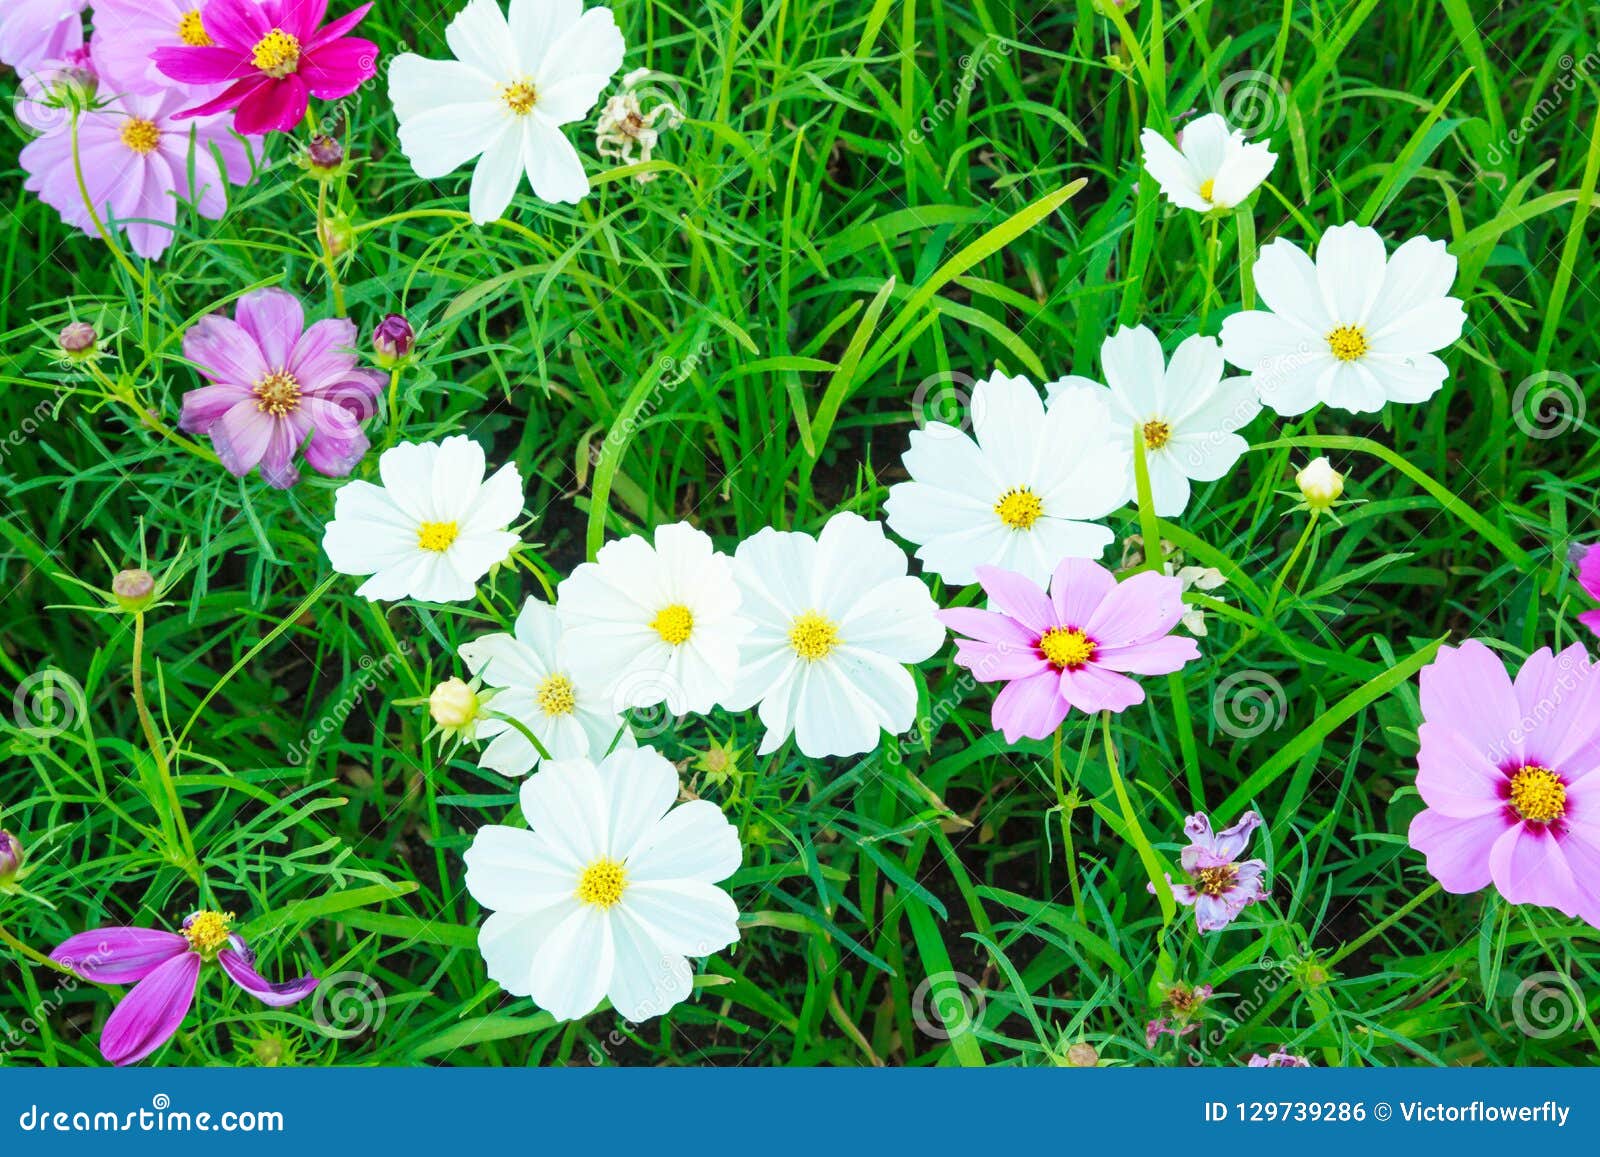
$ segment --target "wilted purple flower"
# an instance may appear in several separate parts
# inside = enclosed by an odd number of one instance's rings
[[[302,304],[293,295],[278,289],[261,289],[239,298],[234,320],[215,314],[202,318],[184,337],[184,354],[212,384],[184,395],[180,427],[189,432],[209,434],[223,466],[240,477],[259,464],[263,478],[274,488],[288,489],[300,478],[294,461],[303,444],[306,464],[329,478],[347,476],[369,448],[361,424],[374,413],[385,381],[380,373],[357,368],[356,327],[346,319],[329,319],[306,326]]]
[[[1258,859],[1239,861],[1251,834],[1263,821],[1255,812],[1246,812],[1235,826],[1213,834],[1209,819],[1203,812],[1192,815],[1185,820],[1185,831],[1192,843],[1181,851],[1181,864],[1194,880],[1191,884],[1172,884],[1172,891],[1178,902],[1195,908],[1197,926],[1201,932],[1220,930],[1235,920],[1247,905],[1263,900],[1269,894],[1264,883],[1265,862]],[[1147,888],[1154,893],[1154,884]]]
[[[390,362],[406,357],[414,347],[414,329],[404,316],[396,313],[388,313],[373,331],[373,346],[380,358]]]
[[[1146,1023],[1147,1048],[1154,1049],[1162,1035],[1170,1035],[1180,1041],[1183,1036],[1198,1029],[1195,1024],[1174,1023],[1166,1017],[1160,1017]]]
[[[1247,1063],[1247,1067],[1312,1067],[1309,1060],[1283,1052],[1275,1052],[1267,1056],[1252,1054]]]
[[[101,1034],[100,1049],[106,1060],[118,1066],[135,1063],[156,1050],[178,1030],[193,1001],[202,964],[214,960],[237,985],[270,1007],[286,1007],[299,1001],[316,987],[318,980],[310,975],[280,985],[267,981],[254,968],[254,954],[242,938],[231,932],[232,914],[202,909],[184,919],[181,934],[134,927],[106,927],[71,936],[51,953],[51,959],[95,983],[134,986],[108,1017]]]

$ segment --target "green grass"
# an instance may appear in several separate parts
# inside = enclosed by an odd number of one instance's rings
[[[67,730],[42,738],[0,710],[0,821],[29,847],[27,895],[0,895],[0,1017],[7,1064],[100,1064],[94,1042],[113,997],[19,956],[101,923],[171,926],[198,898],[134,705],[132,620],[74,610],[121,565],[175,566],[168,604],[148,617],[142,681],[211,895],[239,913],[268,973],[342,974],[351,1003],[266,1010],[211,980],[162,1063],[248,1062],[287,1033],[300,1064],[1051,1064],[1085,1041],[1109,1064],[1174,1063],[1144,1045],[1164,982],[1214,983],[1203,1056],[1219,1065],[1282,1046],[1325,1064],[1587,1063],[1600,1041],[1596,932],[1547,910],[1439,894],[1403,833],[1416,813],[1417,671],[1443,639],[1501,639],[1509,656],[1573,640],[1583,597],[1566,575],[1565,544],[1597,530],[1592,198],[1600,165],[1595,6],[1426,0],[1155,3],[1107,19],[1090,0],[667,3],[616,0],[628,61],[674,77],[689,122],[664,139],[653,184],[596,168],[592,137],[572,129],[598,187],[577,209],[517,200],[509,224],[475,228],[464,219],[466,176],[421,183],[399,153],[382,83],[346,103],[355,174],[329,200],[354,221],[359,243],[336,263],[344,304],[366,332],[389,309],[424,323],[421,368],[403,377],[399,426],[375,425],[376,445],[466,431],[524,471],[537,565],[552,584],[606,539],[687,517],[727,546],[765,525],[816,531],[834,510],[878,514],[914,419],[996,365],[1041,380],[1098,370],[1098,344],[1118,324],[1149,323],[1169,348],[1254,299],[1247,272],[1259,244],[1351,220],[1449,241],[1470,321],[1436,399],[1364,419],[1332,411],[1251,425],[1252,453],[1159,533],[1228,577],[1201,658],[1110,725],[1127,800],[1119,799],[1099,723],[1074,714],[1056,744],[1004,745],[948,647],[921,668],[923,725],[860,761],[744,757],[732,783],[686,782],[727,809],[747,847],[731,889],[744,914],[742,942],[706,963],[696,1000],[639,1026],[606,1012],[562,1025],[486,980],[460,857],[476,829],[511,812],[516,786],[441,748],[413,699],[453,673],[458,643],[508,622],[537,584],[507,573],[479,604],[369,606],[319,551],[336,483],[312,476],[287,495],[233,479],[140,421],[146,409],[170,427],[195,376],[179,353],[187,323],[254,286],[283,284],[327,315],[335,299],[316,241],[317,192],[274,141],[274,164],[218,224],[195,221],[162,263],[129,272],[21,190],[16,128],[5,133],[0,325],[0,489],[0,683],[59,669],[83,689]],[[1218,233],[1166,208],[1138,167],[1137,133],[1213,109],[1253,114],[1281,156],[1267,188]],[[1263,813],[1274,895],[1236,927],[1203,940],[1146,892],[1143,855],[1174,865],[1183,814],[1202,807],[1226,824],[1248,806]],[[44,353],[69,316],[118,331],[112,393]],[[1350,476],[1341,526],[1291,513],[1294,466],[1324,452]],[[446,4],[377,6],[375,40],[442,57]],[[1517,1027],[1518,985],[1552,972],[1589,1008],[1549,1035]],[[724,740],[753,750],[760,725],[726,714],[674,723],[652,741],[681,762]],[[1533,376],[1588,412],[1555,437],[1530,437]],[[1265,714],[1252,727],[1235,721],[1252,687]],[[1140,531],[1131,507],[1111,520],[1120,537]]]

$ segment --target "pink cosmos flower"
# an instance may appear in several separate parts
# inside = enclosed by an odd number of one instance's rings
[[[1578,568],[1579,583],[1591,597],[1600,600],[1600,543],[1583,546],[1575,546],[1572,552],[1573,560]],[[1587,627],[1597,635],[1600,635],[1600,608],[1578,616],[1578,621]]]
[[[125,230],[133,251],[143,258],[158,259],[173,241],[179,201],[193,202],[202,217],[217,220],[226,211],[226,183],[245,184],[252,176],[250,150],[216,117],[180,124],[174,116],[186,98],[179,92],[122,98],[103,108],[82,113],[78,121],[78,144],[85,187],[103,224],[112,230]],[[60,213],[64,221],[93,234],[93,226],[77,182],[70,131],[53,131],[25,146],[19,159],[29,175],[24,186]]]
[[[269,982],[254,969],[254,954],[242,938],[231,932],[232,914],[201,910],[184,919],[181,933],[121,926],[96,929],[70,937],[53,951],[50,958],[96,984],[134,985],[109,1016],[101,1032],[100,1050],[107,1061],[119,1066],[135,1063],[156,1050],[176,1033],[193,1002],[202,964],[215,960],[236,985],[271,1007],[291,1006],[314,990],[319,981],[310,975],[280,985]]]
[[[371,41],[346,36],[370,9],[370,2],[322,27],[328,0],[210,0],[202,10],[203,32],[210,44],[158,47],[153,55],[157,68],[164,76],[188,85],[227,85],[226,90],[181,114],[195,117],[235,109],[234,128],[243,135],[291,131],[306,115],[309,95],[327,100],[345,97],[376,74],[377,48]]]
[[[84,45],[82,13],[88,0],[5,0],[0,6],[0,62],[26,73],[43,62],[63,59]]]
[[[1060,563],[1051,579],[1049,596],[1024,576],[994,567],[976,567],[976,577],[998,611],[958,608],[939,612],[942,623],[969,638],[957,640],[957,662],[982,682],[1007,682],[993,704],[992,723],[1013,743],[1022,737],[1042,739],[1053,733],[1071,709],[1120,712],[1145,700],[1143,688],[1125,674],[1151,675],[1172,673],[1200,654],[1194,639],[1169,636],[1183,613],[1180,580],[1147,571],[1118,584],[1110,571],[1087,559],[1069,558]]]
[[[201,14],[206,0],[95,0],[91,49],[96,66],[110,92],[153,93],[173,87],[155,65],[154,54],[159,48],[204,47],[213,45]],[[190,97],[215,95],[210,90],[201,94],[191,89]]]
[[[1252,1054],[1247,1063],[1247,1067],[1312,1067],[1309,1060],[1280,1051],[1264,1056],[1257,1054]]]
[[[1444,647],[1421,675],[1422,724],[1417,789],[1428,807],[1411,822],[1409,843],[1427,856],[1427,867],[1449,893],[1471,893],[1493,883],[1508,902],[1547,905],[1600,928],[1600,671],[1580,642],[1555,655],[1548,647],[1530,656],[1513,681],[1501,660],[1482,642],[1469,641],[1456,648]]]
[[[278,289],[260,289],[239,299],[234,319],[215,314],[202,318],[184,337],[184,354],[211,384],[188,392],[183,399],[180,428],[209,436],[225,468],[241,478],[258,464],[268,485],[286,490],[300,478],[294,460],[303,444],[306,464],[327,477],[346,477],[370,447],[361,424],[374,413],[387,378],[379,372],[357,368],[356,325],[345,319],[322,320],[306,328],[303,306],[293,295]]]
[[[1204,813],[1195,813],[1186,819],[1184,829],[1192,842],[1180,853],[1180,863],[1193,879],[1193,884],[1172,884],[1173,897],[1181,904],[1194,907],[1198,929],[1202,932],[1217,931],[1232,923],[1248,905],[1264,900],[1269,894],[1264,882],[1265,864],[1260,858],[1239,862],[1253,831],[1263,822],[1255,812],[1246,812],[1233,827],[1214,834],[1209,819]],[[1154,894],[1155,886],[1147,883],[1147,890]]]

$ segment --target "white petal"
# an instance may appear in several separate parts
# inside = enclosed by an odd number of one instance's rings
[[[662,949],[695,957],[705,957],[738,940],[737,908],[727,893],[715,885],[696,880],[673,881],[641,881],[628,886],[619,905],[628,915],[642,924]]]
[[[883,583],[861,596],[839,621],[841,637],[852,647],[864,648],[887,656],[901,663],[919,663],[931,657],[943,643],[946,631],[936,617],[938,607],[921,579],[906,576]]]
[[[1211,206],[1199,193],[1200,179],[1195,173],[1193,167],[1180,151],[1155,130],[1147,128],[1140,134],[1144,167],[1155,179],[1160,189],[1172,203],[1180,207],[1202,212],[1210,211]]]
[[[417,524],[424,521],[436,521],[440,518],[433,503],[432,480],[440,446],[434,443],[402,443],[383,452],[379,460],[380,478],[391,501]]]
[[[1200,179],[1215,178],[1219,173],[1229,146],[1231,131],[1224,117],[1216,113],[1209,113],[1186,123],[1182,128],[1182,152]]]
[[[520,73],[507,21],[496,0],[471,0],[446,28],[446,40],[452,52],[460,61],[491,77],[509,80]]]
[[[998,476],[1010,486],[1010,478],[1022,481],[1030,478],[1040,449],[1037,434],[1044,415],[1044,406],[1038,391],[1025,377],[1005,377],[996,373],[975,385],[972,402],[973,424],[977,441]]]
[[[1287,240],[1280,238],[1265,245],[1251,271],[1259,297],[1270,310],[1321,338],[1335,326],[1324,302],[1315,264],[1307,254]]]
[[[624,40],[609,8],[597,7],[588,10],[552,44],[534,73],[542,107],[549,99],[551,108],[547,113],[559,123],[581,119],[597,101],[600,93],[621,66],[625,49]]]
[[[909,560],[901,549],[887,539],[881,523],[869,521],[851,512],[841,512],[831,517],[819,536],[811,589],[805,609],[816,609],[837,621],[848,615],[859,601],[881,585],[907,575]]]
[[[576,910],[547,936],[534,958],[530,976],[531,995],[535,1003],[560,1019],[578,1019],[593,1011],[603,999],[611,981],[615,956],[611,920],[604,910],[592,905],[578,904]]]
[[[628,855],[628,872],[630,880],[649,881],[694,879],[712,883],[726,878],[738,870],[743,858],[737,830],[716,805],[707,800],[694,800],[679,805],[653,826]]]
[[[859,684],[878,674],[869,653],[844,651],[828,661],[808,664],[800,671],[794,730],[796,742],[803,754],[813,758],[845,757],[874,750],[885,722],[868,688]],[[894,699],[896,708],[904,705],[906,696],[895,692],[909,690],[910,712],[915,710],[915,689],[903,668],[881,659],[904,681],[904,686],[872,689]],[[891,677],[884,671],[885,684]]]
[[[1404,403],[1416,403],[1428,400],[1439,390],[1448,374],[1448,370],[1444,362],[1432,354],[1421,354],[1399,356],[1372,354],[1362,360],[1381,384],[1389,400]]]
[[[1383,286],[1373,305],[1372,316],[1375,326],[1379,327],[1419,306],[1444,297],[1449,293],[1457,271],[1456,257],[1450,255],[1444,242],[1416,236],[1402,243],[1390,257],[1384,271]]]
[[[465,883],[470,894],[484,907],[498,911],[537,912],[570,897],[575,893],[578,876],[573,866],[554,853],[549,841],[540,834],[499,825],[489,825],[479,829],[464,856],[466,866]]]
[[[509,25],[520,68],[533,77],[550,49],[582,16],[582,0],[510,0]]]
[[[622,910],[612,920],[615,949],[615,963],[607,995],[616,1011],[629,1022],[637,1023],[664,1014],[691,994],[693,985],[693,971],[684,955],[663,950],[644,926]]]
[[[553,852],[580,871],[606,854],[607,812],[606,798],[596,766],[588,760],[548,760],[539,773],[523,784],[519,794],[521,809],[531,828],[549,843]]]
[[[1110,390],[1121,396],[1133,413],[1152,415],[1162,413],[1166,407],[1165,386],[1166,367],[1159,341],[1153,332],[1142,326],[1120,329],[1102,343],[1101,354],[1103,368]]]
[[[1316,260],[1317,274],[1324,301],[1334,321],[1343,324],[1359,324],[1367,321],[1369,307],[1382,287],[1386,260],[1384,242],[1376,230],[1352,222],[1327,229],[1318,245]]]
[[[607,854],[614,859],[631,861],[635,848],[645,841],[678,797],[680,785],[676,767],[654,748],[642,747],[608,756],[599,766],[599,773],[607,795],[609,822],[606,840]]]
[[[523,170],[523,134],[519,125],[509,122],[485,150],[474,171],[469,194],[469,211],[473,222],[482,225],[498,219],[504,215],[516,192]]]
[[[590,192],[590,184],[581,157],[571,143],[554,123],[546,120],[542,112],[537,111],[525,119],[522,149],[522,162],[534,195],[545,202],[556,204],[579,202]]]
[[[334,569],[340,573],[354,575],[372,574],[412,557],[417,549],[416,524],[397,508],[384,490],[365,481],[353,481],[341,487],[335,496],[335,517],[324,529],[323,546]]]
[[[478,945],[485,962],[487,975],[509,993],[519,996],[530,996],[533,962],[539,950],[554,930],[578,909],[578,901],[570,899],[536,913],[495,912],[489,915],[479,931]]]
[[[1369,348],[1374,354],[1421,354],[1443,349],[1459,339],[1467,319],[1461,302],[1454,298],[1444,297],[1427,301],[1386,322],[1376,324],[1368,336]],[[1378,323],[1382,315],[1374,314],[1374,320]]]
[[[502,530],[517,519],[522,512],[524,497],[522,478],[515,464],[507,463],[479,487],[466,502],[465,516],[462,520],[463,533]],[[483,478],[481,467],[473,481]]]
[[[1244,144],[1241,139],[1231,143],[1221,169],[1216,177],[1212,193],[1213,203],[1220,208],[1232,208],[1242,203],[1270,174],[1277,157],[1263,144]]]

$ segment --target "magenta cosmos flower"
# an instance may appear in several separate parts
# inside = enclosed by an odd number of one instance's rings
[[[88,0],[4,0],[0,5],[0,61],[25,74],[41,63],[65,58],[84,44],[82,12]]]
[[[1482,642],[1468,641],[1458,648],[1444,647],[1420,676],[1423,721],[1417,787],[1428,808],[1416,816],[1409,829],[1410,844],[1426,855],[1428,869],[1450,893],[1471,893],[1493,883],[1508,902],[1550,906],[1600,928],[1600,670],[1579,642],[1556,655],[1547,647],[1530,656],[1513,681],[1500,659]]]
[[[1573,559],[1578,568],[1579,583],[1591,597],[1600,600],[1600,543],[1583,546],[1575,546],[1572,552]],[[1600,635],[1600,608],[1578,615],[1578,621],[1587,627],[1597,635]]]
[[[357,25],[372,5],[364,5],[322,27],[328,0],[212,0],[201,10],[200,44],[158,47],[153,54],[157,68],[164,76],[188,85],[228,85],[221,93],[181,114],[195,117],[235,109],[234,128],[243,135],[291,131],[306,115],[309,95],[326,100],[345,97],[376,74],[377,48],[372,42],[344,35]]]
[[[1186,819],[1184,829],[1191,842],[1180,854],[1180,863],[1192,879],[1192,884],[1171,884],[1174,897],[1179,903],[1194,907],[1197,927],[1202,932],[1217,931],[1232,923],[1251,904],[1263,900],[1269,895],[1264,878],[1267,865],[1260,859],[1240,861],[1251,834],[1263,822],[1257,813],[1247,811],[1235,825],[1218,833],[1213,833],[1209,819],[1204,813],[1195,813]],[[1146,886],[1154,894],[1154,883]]]
[[[105,1021],[99,1045],[105,1059],[118,1066],[136,1063],[160,1047],[178,1030],[193,1001],[202,964],[214,960],[238,986],[270,1007],[287,1007],[302,999],[318,985],[310,974],[283,984],[271,984],[254,969],[254,954],[242,938],[231,932],[232,914],[202,909],[184,920],[181,933],[133,927],[106,927],[71,936],[51,953],[51,959],[95,983],[134,986]]]
[[[1199,654],[1195,639],[1170,636],[1183,611],[1180,580],[1151,572],[1140,573],[1119,584],[1110,571],[1087,559],[1062,560],[1051,579],[1049,594],[1020,574],[992,567],[976,567],[975,574],[997,611],[957,608],[939,612],[942,623],[969,638],[957,639],[957,664],[970,670],[980,682],[1007,682],[993,704],[993,723],[1012,743],[1023,737],[1042,739],[1053,733],[1071,709],[1119,712],[1144,701],[1145,691],[1127,674],[1152,675],[1175,672]]]
[[[226,184],[246,184],[252,177],[250,150],[219,118],[180,122],[175,117],[185,98],[178,92],[122,97],[104,108],[82,113],[78,121],[78,147],[85,187],[102,223],[110,230],[124,231],[134,252],[147,259],[159,258],[173,241],[179,202],[192,202],[202,217],[219,220],[227,209]],[[69,224],[93,233],[93,224],[77,182],[71,133],[60,128],[31,142],[21,151],[20,162],[29,175],[24,183]]]
[[[262,289],[240,297],[233,320],[215,313],[203,318],[184,336],[184,354],[212,384],[188,392],[183,398],[180,428],[209,436],[225,468],[241,478],[259,464],[264,481],[278,489],[292,487],[300,476],[293,460],[304,445],[306,464],[327,477],[347,476],[370,446],[361,424],[374,413],[386,379],[381,373],[357,367],[356,326],[344,318],[319,321],[307,328],[302,304],[292,295],[279,289]]]

